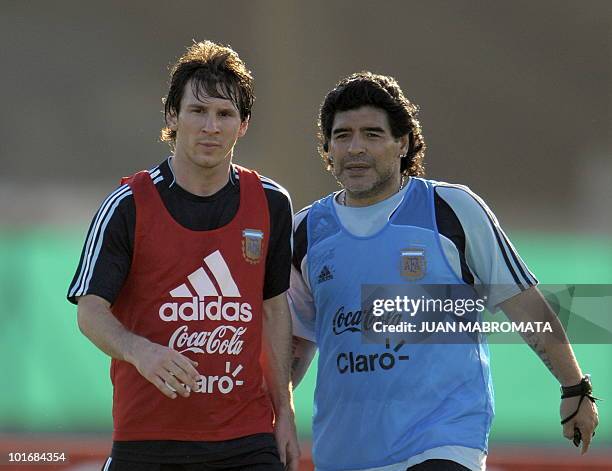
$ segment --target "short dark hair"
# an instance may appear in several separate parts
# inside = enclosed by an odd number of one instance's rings
[[[332,128],[336,112],[347,111],[366,106],[370,106],[382,109],[386,112],[393,137],[399,138],[408,134],[409,142],[409,147],[406,155],[402,157],[400,170],[402,174],[412,176],[423,176],[425,172],[423,163],[426,147],[419,121],[416,118],[419,108],[405,97],[396,80],[390,76],[378,75],[367,71],[363,71],[344,78],[326,95],[320,108],[319,119],[319,151],[328,171],[333,167],[328,155]]]
[[[251,73],[235,51],[229,46],[224,46],[207,40],[202,42],[194,42],[171,68],[171,79],[167,97],[163,100],[164,106],[164,116],[167,124],[168,114],[174,114],[178,116],[181,102],[186,84],[191,80],[191,85],[195,96],[200,97],[203,93],[212,97],[230,99],[238,109],[242,121],[249,119],[255,98],[253,88],[253,78]],[[176,138],[176,132],[165,126],[161,131],[161,140],[173,144]]]

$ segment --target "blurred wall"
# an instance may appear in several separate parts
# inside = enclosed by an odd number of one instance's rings
[[[170,151],[157,140],[162,121],[161,100],[167,89],[167,67],[193,39],[208,38],[233,45],[255,74],[257,99],[250,131],[237,148],[235,161],[254,167],[279,181],[291,191],[296,209],[336,187],[332,178],[323,171],[316,150],[316,116],[322,97],[342,76],[363,69],[396,76],[408,96],[421,106],[421,120],[428,144],[427,169],[431,178],[465,183],[486,198],[506,226],[604,233],[612,231],[611,219],[601,217],[612,204],[611,163],[612,3],[608,1],[406,1],[289,1],[169,2],[136,0],[131,2],[5,1],[0,22],[3,102],[6,110],[1,117],[0,221],[6,222],[88,221],[102,197],[114,187],[119,177],[162,160]]]

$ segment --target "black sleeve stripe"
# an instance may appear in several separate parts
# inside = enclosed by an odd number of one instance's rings
[[[501,238],[507,251],[511,256],[515,266],[520,272],[523,278],[526,283],[526,287],[532,286],[538,282],[531,276],[527,274],[523,267],[523,265],[519,259],[515,250],[500,226],[493,214],[484,202],[478,195],[471,193],[471,194],[486,212],[493,226],[495,231],[498,236],[498,240]]]
[[[472,197],[480,206],[486,214],[493,229],[497,241],[507,267],[515,282],[520,288],[521,290],[525,290],[526,288],[521,280],[519,279],[518,274],[514,268],[509,258],[507,247],[502,240],[498,224],[495,217],[490,211],[482,199],[480,198],[467,187],[463,185],[454,185],[450,184],[448,185],[462,190]]]
[[[74,283],[70,288],[69,297],[80,296],[87,292],[101,248],[105,230],[116,209],[121,201],[132,194],[130,187],[126,184],[122,185],[108,196],[101,205],[92,223],[88,233],[85,245],[79,274]],[[155,168],[149,171],[155,185],[164,179],[158,167]]]
[[[297,270],[302,273],[301,265],[304,258],[306,256],[308,243],[307,236],[307,219],[308,211],[311,206],[309,206],[299,211],[294,217],[294,246],[292,263]]]
[[[474,286],[474,276],[469,267],[466,258],[466,239],[465,232],[457,215],[450,205],[434,189],[434,202],[436,222],[439,235],[444,237],[451,241],[455,246],[458,252],[460,261],[461,276],[464,282],[470,286]]]
[[[518,259],[516,252],[513,248],[512,245],[503,231],[501,231],[501,235],[509,249],[509,251],[516,265],[524,278],[527,282],[527,286],[532,286],[536,284],[537,280],[530,274],[528,270],[526,272],[523,268],[523,264]]]
[[[492,227],[501,252],[507,267],[513,278],[522,291],[526,288],[535,284],[526,274],[522,267],[517,255],[511,244],[507,240],[494,215],[481,198],[467,187],[463,185],[444,183],[440,185],[456,188],[462,190],[474,199],[485,213]],[[517,267],[523,279],[521,280],[516,269]]]

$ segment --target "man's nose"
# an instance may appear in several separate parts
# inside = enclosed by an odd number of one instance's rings
[[[351,140],[349,144],[348,151],[349,155],[359,155],[365,153],[365,144],[363,140],[360,136],[356,135],[351,138]]]
[[[210,133],[217,133],[219,130],[218,121],[214,113],[209,113],[204,116],[201,128],[203,132]]]

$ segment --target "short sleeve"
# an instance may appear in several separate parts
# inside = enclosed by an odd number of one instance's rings
[[[289,284],[292,249],[292,229],[293,213],[290,195],[281,185],[266,177],[260,176],[261,181],[267,198],[270,217],[270,241],[266,261],[266,269],[263,292],[264,299],[269,299],[287,291]]]
[[[76,305],[78,297],[90,294],[94,294],[103,298],[113,304],[117,297],[127,277],[131,264],[135,223],[135,207],[132,192],[128,185],[122,185],[112,193],[101,204],[90,225],[82,250],[80,260],[67,293],[67,300]]]
[[[474,277],[475,285],[482,295],[487,297],[486,303],[490,309],[497,310],[497,306],[504,301],[530,287],[537,285],[538,281],[522,259],[513,245],[501,227],[495,215],[482,199],[467,187],[458,185],[443,185],[436,187],[437,194],[446,202],[456,215],[465,234],[465,260]]]
[[[291,268],[290,285],[288,293],[289,306],[291,311],[293,323],[293,335],[303,338],[316,343],[315,325],[316,317],[316,310],[311,290],[308,283],[307,250],[308,243],[307,238],[307,220],[308,208],[297,213],[294,218],[294,237],[293,263]]]

